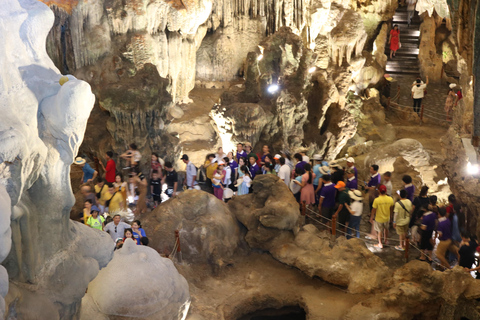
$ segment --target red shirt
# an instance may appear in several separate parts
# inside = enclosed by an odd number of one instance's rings
[[[113,159],[109,159],[111,160],[108,160],[105,168],[106,172],[105,177],[106,181],[111,183],[115,182],[116,170],[116,165]]]

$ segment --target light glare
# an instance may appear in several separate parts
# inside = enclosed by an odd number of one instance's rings
[[[270,93],[274,93],[278,91],[279,87],[277,84],[273,84],[269,86],[267,90]]]
[[[475,175],[479,173],[479,168],[477,164],[471,164],[469,161],[467,164],[467,173],[471,175]]]
[[[263,54],[261,54],[257,57],[257,61],[259,61],[263,59]]]
[[[316,67],[312,67],[307,71],[310,73],[312,73],[316,71]]]

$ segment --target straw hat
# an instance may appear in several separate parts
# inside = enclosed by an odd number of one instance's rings
[[[321,166],[319,170],[322,174],[323,175],[328,175],[330,174],[330,170],[328,166],[322,166],[322,168]]]
[[[356,200],[363,200],[363,195],[361,191],[356,189],[354,190],[350,190],[348,193],[351,199]]]
[[[74,164],[81,165],[86,163],[86,160],[81,157],[76,157],[74,163]]]
[[[232,189],[228,188],[225,188],[224,191],[223,195],[223,199],[227,199],[232,198],[234,194]]]
[[[330,168],[344,168],[336,161],[334,160],[330,162],[329,165]]]
[[[323,160],[322,156],[320,154],[317,154],[313,155],[313,160],[318,161],[319,161]]]
[[[457,85],[454,83],[452,83],[448,86],[452,89],[455,88]]]

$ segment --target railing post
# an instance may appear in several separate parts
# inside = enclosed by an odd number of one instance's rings
[[[334,238],[336,235],[336,220],[337,220],[335,215],[333,216],[332,217],[332,221],[331,219],[332,227],[331,225],[332,230],[332,234]]]
[[[182,254],[180,244],[179,231],[177,230],[175,230],[175,239],[177,246],[177,258],[179,263],[182,263]]]
[[[306,215],[306,201],[302,201],[301,206],[301,215],[304,216]]]
[[[424,105],[422,103],[421,107],[420,118],[421,122],[423,122],[424,109]]]
[[[399,103],[400,97],[400,85],[397,85],[397,105]]]
[[[409,239],[410,238],[406,237],[405,242],[405,262],[407,263],[409,260],[409,250],[410,244]]]

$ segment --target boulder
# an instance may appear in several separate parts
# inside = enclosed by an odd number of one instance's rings
[[[87,294],[83,300],[91,309],[95,305],[99,313],[108,316],[104,318],[112,320],[128,318],[133,319],[165,320],[178,319],[183,319],[189,311],[190,299],[188,284],[184,277],[178,273],[171,259],[162,258],[155,250],[146,246],[137,245],[133,240],[127,240],[122,248],[116,251],[113,258],[106,268],[102,269],[98,275],[89,285]],[[82,320],[92,319],[85,316],[94,313],[90,310],[85,310]]]
[[[150,240],[150,245],[160,252],[171,253],[175,243],[175,230],[179,230],[181,250],[184,260],[194,263],[210,263],[217,266],[221,266],[232,257],[240,241],[240,229],[238,223],[226,203],[222,202],[212,195],[203,191],[195,190],[187,190],[160,205],[153,211],[141,217],[142,224],[146,233]]]

